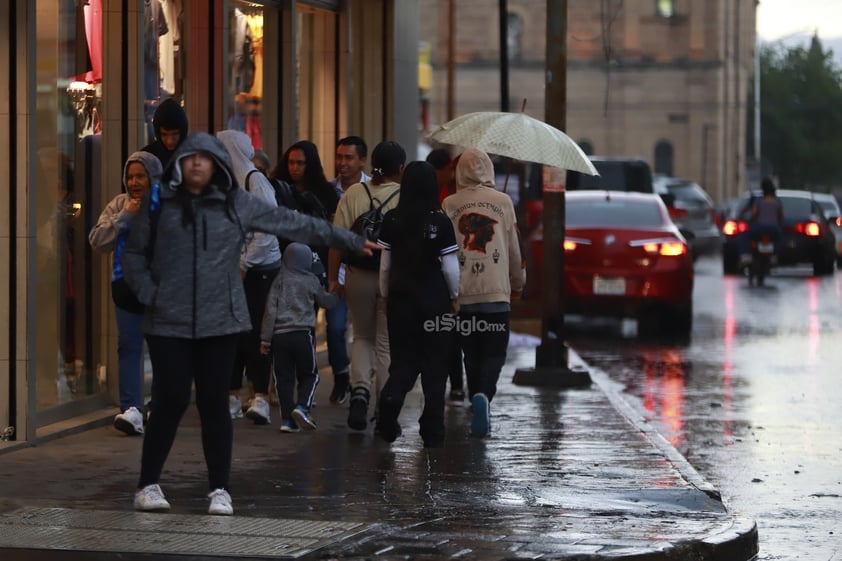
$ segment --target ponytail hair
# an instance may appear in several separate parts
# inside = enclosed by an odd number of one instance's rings
[[[406,153],[403,147],[398,143],[394,141],[384,141],[376,145],[371,154],[372,170],[372,180],[375,185],[382,184],[386,178],[393,176],[398,175],[406,161]]]

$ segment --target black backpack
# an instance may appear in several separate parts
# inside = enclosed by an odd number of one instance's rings
[[[369,198],[369,209],[357,217],[350,228],[351,231],[363,236],[374,243],[378,240],[384,217],[383,208],[393,198],[400,193],[398,188],[382,202],[372,196],[366,182],[361,182]],[[380,252],[376,251],[372,256],[365,256],[350,252],[346,253],[344,260],[347,265],[368,270],[379,270]]]
[[[300,193],[286,182],[272,178],[268,178],[274,190],[276,201],[279,207],[284,207],[313,216],[326,219],[327,213],[323,206],[312,193]],[[311,272],[316,275],[323,286],[327,287],[327,276],[325,266],[317,252],[313,251],[313,262],[311,268]],[[245,189],[250,192],[249,179],[254,172],[263,173],[256,169],[248,172],[245,181]],[[290,242],[284,238],[278,237],[279,245],[282,252]]]

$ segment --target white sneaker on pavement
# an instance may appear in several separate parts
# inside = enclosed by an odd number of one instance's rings
[[[256,425],[264,425],[270,423],[270,406],[268,401],[262,396],[255,396],[252,401],[251,405],[246,412],[246,417],[253,420]]]
[[[143,421],[144,421],[142,413],[135,407],[130,407],[122,413],[115,416],[114,423],[114,427],[128,435],[142,435],[144,432]]]
[[[243,413],[241,401],[238,397],[229,394],[229,411],[232,419],[238,419],[243,418]]]
[[[233,515],[232,501],[229,493],[223,489],[217,489],[208,494],[210,502],[208,513],[212,515]]]
[[[141,489],[136,492],[134,500],[134,506],[135,510],[148,512],[151,511],[162,511],[170,509],[170,504],[166,499],[159,485],[157,484],[151,484]]]

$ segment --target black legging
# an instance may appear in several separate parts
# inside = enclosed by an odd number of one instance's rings
[[[266,303],[274,279],[280,270],[280,266],[267,268],[254,268],[247,271],[243,281],[248,310],[252,324],[252,330],[241,334],[238,346],[229,389],[236,390],[242,389],[243,369],[254,387],[256,393],[267,394],[268,390],[272,366],[272,359],[270,355],[264,355],[260,353],[260,331]]]
[[[228,489],[231,463],[233,431],[228,405],[228,386],[238,338],[238,334],[200,339],[188,339],[147,335],[147,342],[153,369],[153,402],[155,406],[145,430],[138,488],[158,483],[164,465],[173,444],[179,424],[190,403],[192,384],[196,386],[196,403],[200,417],[203,449],[208,472],[209,489]]]

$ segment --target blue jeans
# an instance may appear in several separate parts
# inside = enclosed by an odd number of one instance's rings
[[[348,318],[348,312],[346,300],[343,296],[335,307],[325,310],[326,328],[326,339],[328,351],[328,360],[334,374],[348,372],[350,362],[347,349],[346,334]]]
[[[119,391],[120,408],[122,412],[131,407],[142,408],[142,365],[143,345],[144,341],[142,327],[143,315],[130,312],[115,306],[118,335]]]

